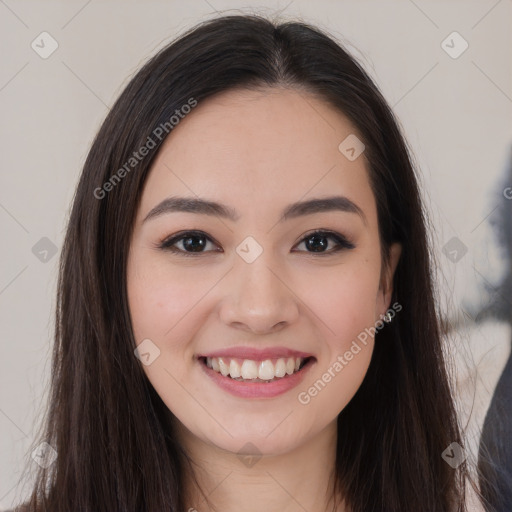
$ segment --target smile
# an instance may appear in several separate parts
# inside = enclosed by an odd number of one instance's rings
[[[303,379],[307,372],[316,361],[315,357],[286,357],[274,359],[256,360],[225,357],[200,357],[199,361],[203,370],[221,388],[233,395],[245,398],[270,398],[286,392],[298,385]]]
[[[287,375],[291,375],[300,370],[307,358],[297,357],[279,358],[274,360],[268,359],[261,361],[246,359],[241,360],[236,358],[220,357],[206,357],[206,365],[210,368],[226,377],[228,376],[239,381],[246,381],[269,382],[277,378],[282,378]]]

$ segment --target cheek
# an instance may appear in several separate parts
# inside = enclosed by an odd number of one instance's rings
[[[136,342],[146,338],[153,338],[162,342],[169,337],[170,331],[179,332],[183,320],[194,308],[205,292],[204,280],[198,276],[194,279],[185,278],[182,270],[170,268],[164,265],[151,263],[149,257],[135,256],[133,260],[128,267],[128,297]]]
[[[326,338],[330,340],[329,346],[334,349],[344,350],[345,346],[361,332],[366,328],[374,325],[379,273],[376,264],[364,260],[342,266],[338,269],[329,269],[315,274],[307,283],[300,295],[306,298],[306,304],[314,313],[325,328]]]
[[[153,262],[143,254],[135,256],[128,266],[128,298],[135,340],[137,345],[148,338],[156,347],[157,355],[149,364],[142,367],[152,385],[170,409],[179,408],[187,402],[180,384],[186,381],[188,372],[193,365],[192,360],[193,351],[190,346],[190,342],[199,323],[197,319],[198,303],[205,292],[204,280],[192,280],[184,276],[183,271],[173,270],[162,264]]]
[[[375,324],[375,309],[378,286],[379,270],[378,263],[363,259],[341,267],[335,271],[330,268],[328,272],[317,273],[307,294],[307,305],[316,314],[324,342],[320,348],[318,365],[310,380],[301,387],[298,402],[311,408],[325,421],[329,421],[345,407],[357,391],[366,375],[373,351],[374,341],[372,328]]]
[[[152,385],[168,406],[175,405],[176,397],[181,396],[179,383],[185,379],[192,365],[192,354],[189,343],[198,322],[192,322],[195,316],[191,313],[204,291],[197,282],[179,276],[177,271],[171,271],[163,265],[152,262],[141,254],[128,264],[128,298],[136,346],[147,340],[151,340],[150,346],[156,355],[149,364],[142,367]]]

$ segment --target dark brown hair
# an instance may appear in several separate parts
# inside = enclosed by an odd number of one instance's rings
[[[156,512],[184,510],[184,472],[187,456],[175,440],[167,418],[168,410],[149,382],[133,352],[135,347],[126,292],[126,264],[135,214],[152,163],[165,137],[156,141],[156,147],[99,200],[96,193],[173,114],[193,98],[198,102],[233,88],[288,87],[316,95],[349,118],[363,139],[372,188],[376,199],[383,261],[386,266],[391,242],[401,242],[404,248],[395,274],[392,302],[399,302],[404,309],[379,333],[368,372],[358,392],[339,415],[335,483],[353,512],[402,511],[464,511],[465,463],[453,470],[440,456],[452,441],[462,444],[442,353],[440,326],[433,287],[432,262],[426,228],[427,222],[410,153],[392,111],[362,66],[325,32],[302,22],[276,23],[255,15],[225,16],[199,24],[157,53],[136,73],[113,106],[92,144],[78,184],[61,257],[50,397],[43,437],[59,454],[50,468],[40,469],[29,504],[31,511],[69,512],[118,511]]]

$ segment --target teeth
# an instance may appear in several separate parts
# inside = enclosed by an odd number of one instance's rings
[[[305,359],[299,357],[279,358],[274,364],[272,360],[256,361],[247,359],[243,360],[241,365],[236,359],[224,358],[213,358],[207,357],[206,362],[207,366],[215,371],[220,373],[224,376],[229,376],[234,379],[241,380],[254,380],[269,381],[275,378],[281,378],[294,373],[298,371],[304,360]]]
[[[220,373],[224,376],[228,376],[229,374],[229,370],[230,368],[222,358],[218,358],[218,362],[220,369]]]
[[[240,365],[235,361],[237,360],[232,359],[230,363],[229,371],[230,375],[232,378],[236,378],[241,377],[241,369]]]
[[[241,375],[243,379],[254,379],[258,377],[258,370],[256,362],[251,360],[244,360],[241,369]]]
[[[281,358],[279,358],[275,366],[275,376],[278,377],[284,377],[286,373],[286,363],[285,359]]]
[[[270,380],[274,378],[275,376],[275,372],[273,363],[269,360],[266,360],[261,362],[259,367],[258,374],[258,378],[262,380]]]

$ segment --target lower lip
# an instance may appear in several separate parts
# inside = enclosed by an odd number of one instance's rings
[[[198,361],[206,375],[212,379],[217,385],[226,391],[235,396],[246,398],[271,398],[283,394],[297,386],[305,377],[309,370],[316,360],[311,357],[299,371],[294,373],[267,383],[261,382],[247,382],[239,381],[226,377],[210,368],[201,360]]]

